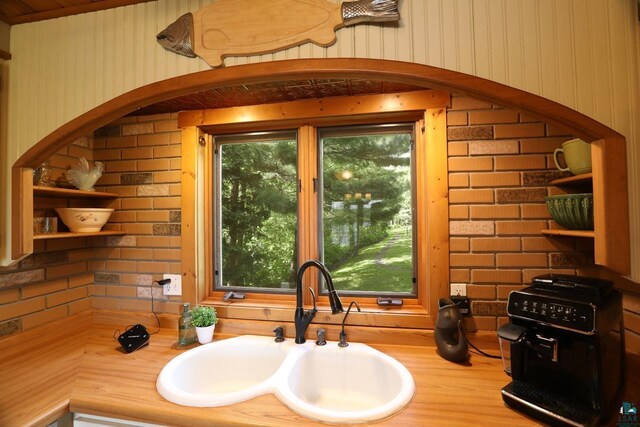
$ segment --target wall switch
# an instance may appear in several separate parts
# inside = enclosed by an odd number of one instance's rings
[[[171,279],[170,283],[163,286],[163,295],[181,295],[182,291],[181,280],[181,275],[177,274],[164,274],[162,279]]]
[[[467,288],[466,290],[467,285],[463,283],[451,283],[450,286],[450,295],[453,296],[463,296],[461,297],[467,296]]]

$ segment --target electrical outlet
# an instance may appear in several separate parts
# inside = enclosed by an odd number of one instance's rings
[[[177,274],[164,274],[162,279],[171,279],[170,283],[163,286],[163,295],[181,295],[182,288],[181,283],[181,275]]]
[[[453,296],[463,296],[461,297],[467,296],[467,291],[466,287],[467,285],[463,283],[451,283],[450,286],[450,295]]]
[[[452,302],[453,302],[457,305],[460,312],[463,317],[470,317],[471,315],[471,303],[469,298],[460,296],[456,297],[457,296],[452,296],[451,298]]]

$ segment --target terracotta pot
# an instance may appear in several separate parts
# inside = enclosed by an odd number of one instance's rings
[[[215,324],[207,327],[196,327],[196,331],[199,343],[202,344],[206,344],[212,342],[213,337],[215,328]]]

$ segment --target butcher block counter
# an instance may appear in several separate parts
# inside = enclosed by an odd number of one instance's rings
[[[288,426],[313,425],[312,421],[292,412],[273,395],[263,395],[245,402],[217,408],[195,408],[176,405],[163,399],[156,390],[156,378],[165,364],[182,351],[171,347],[176,343],[177,331],[163,328],[152,337],[149,346],[129,354],[122,352],[113,336],[117,328],[123,329],[126,324],[116,325],[96,322],[91,311],[37,329],[13,335],[0,340],[0,426],[45,426],[70,411],[166,425],[187,426]],[[455,425],[532,426],[537,423],[505,407],[500,396],[500,389],[510,380],[503,372],[501,361],[472,354],[468,365],[457,365],[441,359],[432,346],[371,345],[402,362],[413,374],[416,385],[416,395],[410,404],[396,415],[374,424],[382,426]],[[214,361],[210,369],[216,369]]]

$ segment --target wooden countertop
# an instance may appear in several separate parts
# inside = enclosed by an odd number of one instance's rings
[[[155,389],[156,379],[163,366],[181,351],[172,348],[178,334],[172,329],[163,329],[153,336],[148,347],[129,354],[120,351],[117,341],[113,339],[115,325],[95,324],[91,313],[83,313],[41,328],[11,336],[0,341],[0,427],[46,425],[71,411],[178,426],[247,426],[286,426],[313,425],[311,421],[292,412],[273,395],[263,395],[245,402],[217,408],[195,408],[179,406],[163,399]],[[458,365],[443,360],[436,354],[434,346],[371,345],[401,361],[413,374],[417,386],[415,398],[403,411],[375,425],[436,425],[459,426],[480,425],[503,426],[533,426],[539,424],[507,408],[502,402],[500,390],[510,379],[502,370],[501,361],[472,354],[468,365]]]

